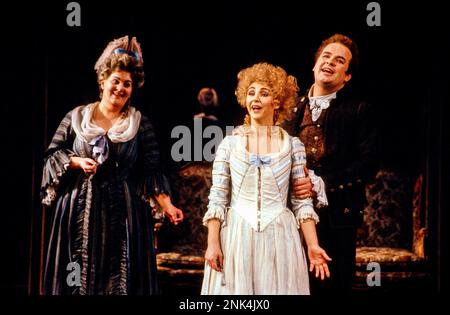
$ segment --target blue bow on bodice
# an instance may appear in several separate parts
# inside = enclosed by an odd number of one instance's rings
[[[108,141],[105,135],[101,135],[96,137],[89,142],[89,144],[94,146],[92,151],[94,159],[100,164],[101,164],[107,159],[109,154],[109,150]]]
[[[254,165],[258,167],[264,164],[270,164],[271,160],[272,159],[268,156],[259,156],[255,154],[251,153],[249,158],[250,164]]]

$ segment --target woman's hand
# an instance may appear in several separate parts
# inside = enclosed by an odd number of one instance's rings
[[[215,242],[213,243],[208,243],[208,246],[205,255],[205,259],[208,263],[211,268],[219,272],[222,271],[223,265],[223,256],[221,248],[219,242]]]
[[[90,158],[86,158],[74,156],[70,158],[71,162],[69,166],[69,168],[74,169],[81,169],[85,172],[84,173],[89,175],[91,174],[95,174],[98,166],[98,163],[94,160]]]
[[[162,208],[165,213],[173,224],[176,225],[184,219],[184,215],[183,212],[172,204],[171,203],[169,204],[162,207]]]
[[[179,209],[173,205],[169,196],[163,193],[160,194],[155,196],[156,199],[161,208],[168,217],[173,224],[176,225],[184,219],[183,211]]]
[[[327,261],[331,261],[331,259],[327,254],[320,246],[316,245],[314,246],[308,247],[308,255],[310,263],[310,266],[309,271],[312,272],[315,268],[315,276],[317,279],[320,275],[321,280],[324,280],[325,276],[329,278],[330,274],[328,266]]]

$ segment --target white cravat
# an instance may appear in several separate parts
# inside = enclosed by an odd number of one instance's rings
[[[314,97],[313,96],[309,96],[309,101],[310,109],[312,112],[312,121],[315,122],[319,118],[321,113],[323,109],[327,109],[330,105],[331,100],[336,98],[336,92],[334,92],[334,93],[322,96],[318,96]]]

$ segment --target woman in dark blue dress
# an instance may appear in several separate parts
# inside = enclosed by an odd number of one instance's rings
[[[152,215],[149,201],[155,200],[174,225],[183,220],[183,212],[171,204],[169,184],[160,167],[160,156],[153,128],[148,119],[130,105],[130,98],[134,89],[141,87],[144,82],[143,62],[141,49],[135,38],[130,39],[126,36],[110,42],[95,66],[101,93],[101,101],[78,107],[67,113],[59,126],[45,155],[42,183],[42,203],[50,207],[52,220],[46,260],[43,290],[45,294],[86,294],[90,295],[131,294],[158,294]]]

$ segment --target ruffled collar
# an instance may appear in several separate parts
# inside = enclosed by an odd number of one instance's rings
[[[83,106],[79,106],[72,111],[72,125],[78,137],[79,137],[84,141],[89,143],[94,138],[100,135],[106,135],[113,143],[126,142],[134,138],[138,131],[141,117],[141,113],[133,107],[129,107],[129,112],[127,116],[118,120],[107,132],[102,128],[96,125],[92,120],[92,116],[95,108],[100,102],[96,102]]]
[[[93,151],[94,157],[99,163],[103,163],[108,156],[108,138],[114,143],[121,143],[129,141],[135,137],[139,129],[141,114],[134,107],[130,107],[127,116],[119,118],[113,126],[107,131],[97,125],[92,121],[92,117],[95,107],[98,106],[99,102],[95,102],[84,106],[80,106],[74,109],[71,116],[72,126],[78,138],[87,143],[94,146]]]

